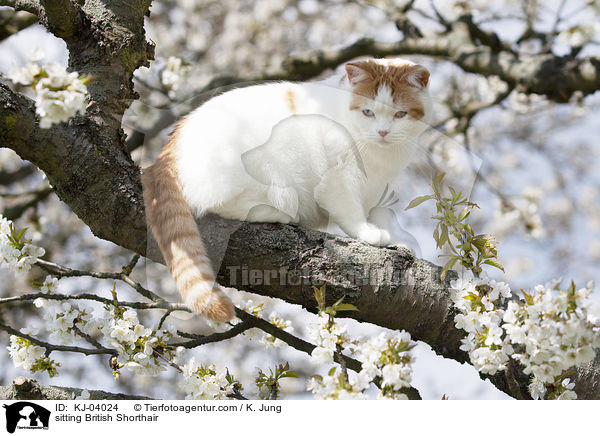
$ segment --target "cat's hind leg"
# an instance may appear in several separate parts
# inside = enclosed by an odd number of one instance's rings
[[[245,220],[251,222],[267,222],[274,223],[274,222],[286,224],[292,223],[293,221],[292,217],[277,209],[269,205],[265,204],[258,204],[253,207],[249,210],[248,214]]]

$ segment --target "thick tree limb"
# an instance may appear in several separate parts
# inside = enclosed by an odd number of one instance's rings
[[[100,227],[122,228],[122,237],[127,239],[128,227],[138,228],[133,234],[145,235],[145,224],[137,220],[143,212],[139,171],[124,148],[124,136],[121,130],[121,119],[124,111],[135,97],[132,80],[133,71],[142,65],[146,65],[153,54],[153,46],[145,41],[143,23],[151,0],[140,0],[127,2],[90,0],[80,7],[70,2],[70,12],[76,10],[82,17],[77,32],[65,38],[70,54],[69,64],[74,70],[94,77],[94,81],[88,85],[92,100],[85,115],[47,130],[39,129],[32,101],[0,84],[0,146],[12,148],[23,158],[32,162],[46,173],[57,194],[85,221],[106,223],[93,229],[98,235],[109,236]],[[64,36],[64,22],[58,10],[39,8],[38,12],[49,28],[59,36]],[[31,11],[35,2],[21,2],[16,1],[0,3]],[[99,199],[112,190],[121,192],[116,198],[107,202]],[[104,179],[98,175],[115,172],[121,174],[118,181]],[[139,246],[145,246],[145,237],[135,243]]]
[[[76,33],[80,31],[82,23],[82,16],[77,4],[69,0],[40,0],[42,6],[46,15],[43,18],[44,25],[53,33],[66,41],[70,41]]]
[[[17,377],[11,386],[0,386],[0,400],[71,400],[82,394],[83,389],[77,388],[50,386],[43,386],[33,379],[27,379],[23,377]],[[147,397],[108,392],[97,390],[89,390],[91,400],[150,400],[151,398]]]

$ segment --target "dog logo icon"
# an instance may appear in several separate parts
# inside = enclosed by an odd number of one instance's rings
[[[51,412],[43,407],[31,402],[21,401],[23,402],[17,402],[10,405],[4,405],[6,416],[6,428],[9,433],[14,433],[17,428],[22,429],[48,429]]]

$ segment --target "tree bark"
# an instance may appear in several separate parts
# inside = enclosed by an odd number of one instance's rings
[[[77,388],[50,386],[46,386],[40,385],[35,379],[27,379],[23,377],[17,377],[10,386],[0,386],[0,400],[71,400],[82,394],[83,389]],[[89,390],[91,400],[150,400],[151,398],[147,397],[117,393],[112,393],[99,390]]]

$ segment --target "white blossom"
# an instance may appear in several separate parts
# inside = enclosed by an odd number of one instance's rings
[[[56,292],[58,285],[58,279],[55,277],[48,275],[45,279],[40,289],[41,292],[47,294],[51,294]]]
[[[46,354],[46,348],[33,344],[28,340],[11,334],[10,340],[10,344],[7,348],[10,356],[16,368],[19,368],[33,373],[47,371],[51,377],[57,375],[57,368],[59,365],[49,358]],[[20,332],[26,335],[37,335],[39,331],[33,328],[23,328]]]
[[[312,351],[310,361],[316,364],[329,364],[333,363],[333,358],[334,352],[333,350],[321,347],[314,347],[316,348]]]
[[[598,23],[594,23],[594,25],[579,25],[560,32],[557,38],[557,42],[561,44],[573,47],[580,47],[592,40],[600,29],[600,25]]]
[[[161,83],[167,88],[169,97],[182,99],[191,90],[185,87],[189,79],[188,79],[191,69],[190,67],[185,65],[182,58],[178,57],[170,56],[167,60],[164,68],[161,74]]]
[[[362,389],[358,389],[354,385],[343,382],[343,377],[341,373],[337,375],[328,375],[324,377],[310,377],[307,383],[307,390],[313,393],[313,395],[316,399],[327,400],[351,400],[366,399],[367,397],[362,393]]]
[[[269,317],[269,322],[280,329],[290,333],[292,333],[294,330],[290,320],[285,320],[280,317],[275,311]],[[287,345],[283,341],[265,332],[259,342],[268,348],[278,348]]]
[[[541,382],[551,384],[565,371],[571,367],[587,363],[595,357],[595,348],[600,348],[600,323],[591,322],[587,313],[588,302],[587,298],[591,292],[591,288],[576,290],[573,285],[569,291],[553,291],[555,285],[537,285],[532,294],[527,296],[522,303],[510,302],[504,317],[504,325],[508,338],[514,346],[519,346],[519,351],[512,356],[524,366],[524,372],[532,375]]]
[[[80,77],[77,72],[67,72],[63,65],[52,63],[42,66],[31,61],[24,67],[15,69],[10,76],[13,82],[32,87],[35,92],[36,113],[41,117],[40,126],[44,128],[48,128],[57,123],[67,121],[72,117],[85,111],[88,99],[88,94],[85,77]]]
[[[509,358],[515,359],[523,365],[525,374],[532,374],[532,381],[529,387],[533,399],[545,399],[547,392],[552,392],[553,398],[569,399],[575,396],[569,384],[563,386],[560,381],[562,376],[569,368],[591,361],[595,356],[595,348],[600,348],[600,324],[597,318],[588,315],[589,299],[593,283],[577,291],[573,284],[566,292],[559,289],[560,280],[555,280],[545,285],[538,285],[526,293],[522,301],[509,300],[505,309],[500,309],[502,301],[512,294],[506,284],[484,279],[460,279],[452,282],[451,298],[460,313],[455,316],[456,327],[465,330],[468,335],[462,339],[461,350],[468,352],[471,362],[479,372],[492,374],[505,369]],[[550,385],[555,386],[552,391],[547,390]]]
[[[17,231],[14,226],[13,222],[0,215],[0,267],[7,269],[18,275],[22,275],[26,273],[30,270],[32,264],[36,262],[39,257],[43,256],[45,252],[43,248],[33,245],[29,234],[29,230],[21,231]]]
[[[228,394],[233,393],[233,386],[226,380],[226,374],[217,371],[214,365],[206,366],[202,366],[197,364],[194,357],[182,367],[183,375],[181,385],[186,394],[185,400],[210,399],[226,399]]]

